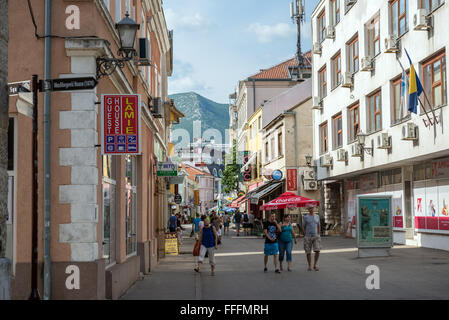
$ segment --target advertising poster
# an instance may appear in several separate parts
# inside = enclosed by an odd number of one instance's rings
[[[439,230],[449,231],[449,180],[445,180],[440,182],[438,187],[439,205],[439,212],[438,210],[439,216]]]
[[[392,247],[392,197],[388,196],[368,197],[360,196],[358,197],[357,220],[357,231],[358,229],[357,238],[358,248],[371,248]]]
[[[297,169],[287,169],[287,191],[297,191]]]
[[[426,185],[426,203],[425,201],[426,209],[426,229],[431,230],[438,230],[438,210],[439,212],[438,203],[438,189],[437,185],[435,181],[429,181]]]
[[[403,207],[402,198],[402,191],[395,191],[393,192],[392,203],[392,207],[394,219],[393,220],[393,227],[402,229],[404,227],[403,218],[403,210],[402,205]]]
[[[178,255],[178,241],[177,234],[175,233],[165,233],[165,254],[168,255]]]
[[[426,229],[426,193],[425,182],[418,182],[414,183],[414,207],[415,225],[415,229]]]
[[[140,95],[102,95],[101,122],[101,140],[102,154],[113,155],[125,155],[129,154],[136,155],[141,155],[141,150],[140,146],[141,140],[141,125],[140,127],[141,118]]]

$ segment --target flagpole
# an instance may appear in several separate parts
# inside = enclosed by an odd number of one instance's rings
[[[418,101],[419,101],[429,121],[430,125],[432,125],[432,122],[426,109],[425,106],[424,106],[418,96]],[[406,75],[406,72],[400,61],[396,55],[396,58],[401,68]],[[424,124],[425,124],[424,118],[423,120]],[[425,94],[424,90],[423,91]],[[427,125],[426,126],[427,128]]]

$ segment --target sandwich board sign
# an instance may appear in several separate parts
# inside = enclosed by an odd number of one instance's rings
[[[101,147],[102,155],[141,155],[141,100],[139,94],[131,95],[102,94],[101,99]]]

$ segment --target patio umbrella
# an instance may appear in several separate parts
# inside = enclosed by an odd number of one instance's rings
[[[261,206],[260,209],[266,211],[272,210],[276,210],[288,208],[311,207],[315,207],[319,206],[319,201],[313,200],[300,196],[294,194],[289,192],[283,194],[277,198]]]

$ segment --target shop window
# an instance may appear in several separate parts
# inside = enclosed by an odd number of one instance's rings
[[[381,175],[381,185],[385,186],[386,185],[398,184],[402,183],[402,168],[398,168],[393,170],[388,170],[381,172],[380,177]]]
[[[116,245],[115,247],[116,239],[116,192],[115,161],[113,156],[107,155],[103,157],[103,257],[106,261],[106,265],[109,265],[115,262],[116,256]]]
[[[137,249],[137,182],[137,172],[136,157],[132,156],[125,156],[126,170],[125,198],[125,208],[126,230],[126,254],[129,255],[135,253]]]
[[[391,32],[398,37],[402,36],[402,35],[408,31],[408,0],[394,0],[390,2],[390,20]]]
[[[368,128],[369,132],[374,132],[378,131],[382,129],[382,119],[381,96],[381,91],[378,91],[372,95],[368,97]]]
[[[429,162],[428,163],[424,163],[416,165],[413,166],[413,180],[416,181],[420,181],[432,179],[432,164],[433,163]]]
[[[423,64],[423,88],[426,94],[429,101],[424,97],[423,101],[428,111],[431,107],[436,108],[447,104],[447,93],[446,65],[445,52],[444,52],[424,63]],[[431,105],[428,105],[430,101]]]
[[[342,120],[342,114],[340,113],[333,118],[333,143],[334,149],[337,149],[343,146],[343,139]]]
[[[347,43],[348,63],[348,70],[349,72],[354,73],[358,72],[359,68],[359,50],[358,35],[356,35],[352,40]]]

